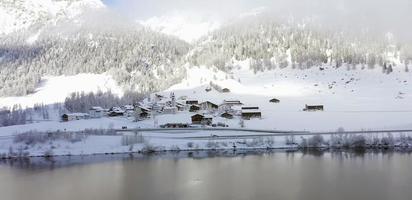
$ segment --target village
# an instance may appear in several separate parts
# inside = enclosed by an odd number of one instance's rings
[[[104,108],[98,106],[94,106],[90,108],[88,113],[66,113],[61,116],[61,121],[65,122],[77,120],[83,120],[110,117],[121,117],[130,119],[136,122],[143,122],[151,120],[153,124],[153,128],[185,128],[208,127],[231,127],[236,126],[242,128],[244,127],[244,120],[260,119],[264,116],[264,112],[259,105],[251,105],[246,102],[242,102],[236,99],[226,99],[221,102],[212,102],[211,100],[201,101],[197,99],[186,96],[182,96],[176,97],[173,91],[169,95],[153,94],[144,100],[130,105],[124,105],[116,107]],[[317,111],[324,111],[324,105],[303,105],[302,111],[312,112]],[[276,98],[268,98],[267,101],[274,104],[280,104],[280,100]],[[229,88],[222,88],[221,93],[230,93]],[[211,91],[207,87],[206,92]],[[123,130],[129,127],[122,127]]]

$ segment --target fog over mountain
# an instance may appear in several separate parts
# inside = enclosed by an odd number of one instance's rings
[[[226,1],[212,0],[205,1],[199,0],[194,0],[190,1],[180,0],[171,1],[167,0],[104,0],[103,2],[110,8],[131,18],[139,20],[146,20],[154,17],[169,16],[174,13],[180,13],[185,19],[192,20],[197,17],[199,22],[211,21],[215,23],[224,24],[241,16],[252,13],[256,10],[278,20],[285,21],[295,20],[299,21],[303,19],[310,20],[329,28],[340,29],[355,31],[366,31],[376,34],[384,34],[388,32],[393,33],[400,41],[412,41],[411,27],[412,17],[412,2],[408,0],[364,0],[360,1],[356,0],[258,0],[254,1],[244,0],[224,0]]]

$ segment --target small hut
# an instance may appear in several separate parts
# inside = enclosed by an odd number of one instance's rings
[[[223,88],[222,91],[222,93],[230,93],[230,89],[226,88]]]
[[[275,98],[272,99],[271,98],[269,102],[274,103],[280,103],[280,100]]]

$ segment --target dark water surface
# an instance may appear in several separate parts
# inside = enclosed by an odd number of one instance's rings
[[[131,157],[127,155],[79,157],[63,157],[47,160],[40,158],[17,161],[0,161],[0,200],[80,200],[84,199],[109,200],[177,199],[182,200],[227,200],[231,199],[264,200],[346,200],[350,199],[397,200],[407,200],[412,199],[412,154],[395,152],[364,152],[360,153],[346,152],[290,152],[235,153],[231,152],[215,153],[197,152],[191,153],[167,154]]]

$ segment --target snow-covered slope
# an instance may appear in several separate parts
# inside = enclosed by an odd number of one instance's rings
[[[177,97],[184,96],[201,101],[209,101],[219,104],[226,100],[239,100],[246,105],[259,106],[262,113],[262,119],[246,121],[246,127],[251,128],[289,130],[328,130],[333,131],[341,127],[352,130],[390,128],[410,128],[412,124],[412,79],[411,72],[405,72],[403,67],[396,67],[391,74],[382,73],[381,69],[370,70],[366,69],[348,70],[345,66],[337,69],[329,66],[318,67],[305,70],[298,70],[289,68],[253,73],[249,68],[248,61],[235,63],[235,68],[232,73],[225,73],[221,71],[204,67],[195,67],[188,70],[188,77],[180,83],[165,91],[164,95],[168,95],[173,91]],[[303,112],[304,104],[320,104],[325,106],[325,112]],[[205,90],[211,82],[223,88],[229,88],[231,93],[220,93],[215,90],[209,92]],[[279,104],[269,103],[270,98],[276,98],[280,100]],[[236,126],[238,122],[230,123]]]
[[[16,97],[8,97],[0,98],[0,103],[1,107],[11,107],[16,104],[19,104],[23,107],[31,107],[36,104],[48,104],[59,103],[64,102],[65,98],[70,94],[74,92],[95,92],[100,91],[105,92],[110,91],[115,94],[119,95],[123,94],[122,90],[112,78],[110,75],[104,74],[78,74],[73,76],[52,76],[44,77],[40,86],[36,89],[35,93],[26,96]]]
[[[2,0],[0,3],[0,35],[12,33],[12,32],[26,29],[34,25],[40,26],[48,24],[54,24],[63,19],[70,19],[91,9],[101,9],[106,6],[99,0]]]

